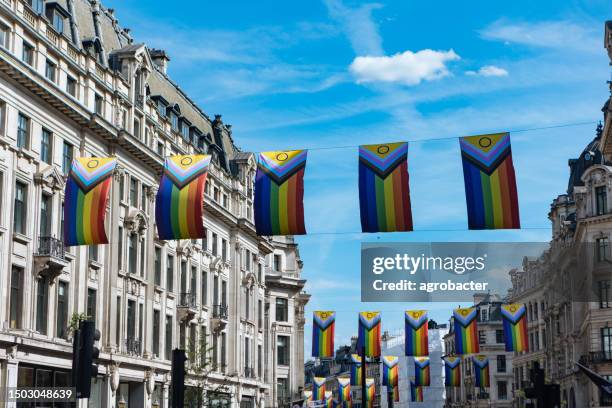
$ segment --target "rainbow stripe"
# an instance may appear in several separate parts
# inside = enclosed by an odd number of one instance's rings
[[[519,212],[517,190],[511,150],[510,133],[502,133],[459,138],[462,157],[465,189],[468,214],[468,221],[469,229],[516,229],[520,228]]]
[[[338,378],[338,385],[339,403],[342,408],[352,408],[351,387],[351,378]]]
[[[326,391],[325,394],[325,408],[334,408],[334,404],[333,395],[332,391]]]
[[[312,357],[325,358],[332,358],[334,354],[334,341],[335,319],[335,312],[331,311],[315,311],[313,314],[313,329],[312,352]]]
[[[411,396],[411,401],[414,402],[422,402],[424,401],[423,394],[423,388],[422,386],[418,386],[412,381],[410,382]]]
[[[419,386],[430,386],[430,361],[429,357],[415,357],[414,361],[415,363],[415,384]]]
[[[461,373],[460,368],[461,358],[454,356],[444,357],[445,377],[445,386],[460,386],[461,378]]]
[[[423,310],[413,310],[409,311],[405,311],[405,352],[406,356],[428,356],[428,319],[427,312]]]
[[[307,408],[308,407],[312,404],[313,400],[313,392],[310,390],[304,390],[303,393],[304,400],[304,404]]]
[[[357,354],[352,354],[351,357],[351,385],[356,386],[360,386],[362,379],[362,372],[361,367],[362,361],[361,357]]]
[[[475,375],[475,386],[481,388],[486,388],[490,387],[489,364],[489,360],[486,356],[482,355],[477,355],[472,357]]]
[[[453,313],[455,348],[455,352],[460,355],[467,354],[479,353],[478,331],[477,326],[477,310],[474,308],[456,308]]]
[[[397,385],[393,387],[392,392],[392,397],[394,402],[399,402],[400,400],[399,385]]]
[[[66,246],[108,244],[108,240],[105,230],[105,221],[109,191],[112,183],[112,175],[117,163],[116,159],[91,157],[74,159],[66,182],[64,208],[64,242]]]
[[[366,402],[367,402],[366,406],[369,408],[373,408],[375,399],[376,391],[375,383],[373,378],[366,378]]]
[[[307,150],[264,152],[259,155],[255,186],[255,222],[257,234],[265,236],[280,235],[302,235],[306,233],[304,221],[303,199],[304,191],[303,180],[307,156]]]
[[[505,351],[525,352],[529,351],[526,309],[525,304],[511,304],[507,305],[502,305],[502,313],[505,344]]]
[[[382,360],[383,360],[383,385],[389,387],[395,387],[398,385],[399,367],[399,358],[396,356],[384,356]]]
[[[409,231],[413,230],[409,186],[409,181],[407,165],[408,142],[368,145],[359,146],[359,185],[361,224],[363,232],[376,232]]]
[[[365,348],[365,357],[380,357],[381,353],[381,319],[380,312],[360,312],[359,315],[358,342],[358,350]]]
[[[313,400],[316,401],[322,401],[325,399],[326,385],[326,378],[324,377],[314,377],[313,380],[313,387],[312,391],[313,395]]]
[[[197,239],[204,237],[205,231],[203,223],[203,213],[204,189],[211,156],[207,155],[177,155],[166,158],[163,172],[156,198],[155,214],[159,240]]]

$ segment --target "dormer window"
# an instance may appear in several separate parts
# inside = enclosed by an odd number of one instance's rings
[[[172,130],[177,131],[178,131],[178,117],[174,112],[170,112],[170,118],[171,122]]]
[[[182,120],[181,123],[181,133],[184,140],[189,141],[190,139],[190,124],[184,120]]]
[[[54,28],[57,32],[62,33],[64,32],[64,18],[57,10],[53,12],[52,20],[52,24]]]
[[[40,14],[43,12],[44,0],[29,0],[28,2],[29,4],[35,12]]]

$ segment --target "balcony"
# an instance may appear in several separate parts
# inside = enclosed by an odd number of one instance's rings
[[[244,377],[247,378],[255,378],[255,372],[254,368],[248,366],[244,368]]]
[[[136,356],[140,356],[142,353],[142,343],[140,339],[128,338],[124,340],[124,353],[129,355]]]
[[[177,312],[179,320],[184,321],[193,319],[197,311],[196,294],[191,292],[181,292],[179,296],[177,304]]]
[[[213,331],[218,332],[224,329],[227,323],[228,317],[228,306],[224,304],[213,305],[212,314],[212,320],[211,322]]]
[[[612,351],[598,351],[596,352],[590,352],[589,354],[581,356],[579,360],[580,364],[587,366],[597,364],[608,363],[612,363]]]
[[[69,263],[65,257],[64,242],[54,237],[44,237],[39,237],[37,250],[34,255],[35,269],[36,273],[47,276],[51,281],[61,274],[63,270]]]

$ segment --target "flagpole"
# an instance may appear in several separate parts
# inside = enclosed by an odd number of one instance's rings
[[[365,338],[363,344],[359,351],[362,362],[361,363],[361,388],[362,400],[361,407],[366,408],[366,396],[367,392],[366,387],[366,369],[365,342]]]

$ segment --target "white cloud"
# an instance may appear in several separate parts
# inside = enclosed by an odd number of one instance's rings
[[[476,71],[466,71],[466,74],[472,76],[496,77],[508,76],[509,72],[505,69],[492,65],[487,65],[482,67]]]
[[[437,51],[429,49],[425,49],[417,52],[407,51],[390,56],[362,56],[355,58],[350,66],[350,70],[355,76],[358,83],[375,82],[394,82],[406,85],[416,85],[424,81],[430,81],[439,79],[451,74],[447,67],[447,62],[458,60],[461,58],[452,49],[448,51]]]
[[[372,19],[372,11],[382,8],[382,5],[377,3],[369,3],[353,9],[346,7],[341,0],[323,0],[331,17],[335,20],[340,23],[345,34],[349,40],[353,49],[357,54],[378,55],[383,55],[382,42],[377,26]]]

